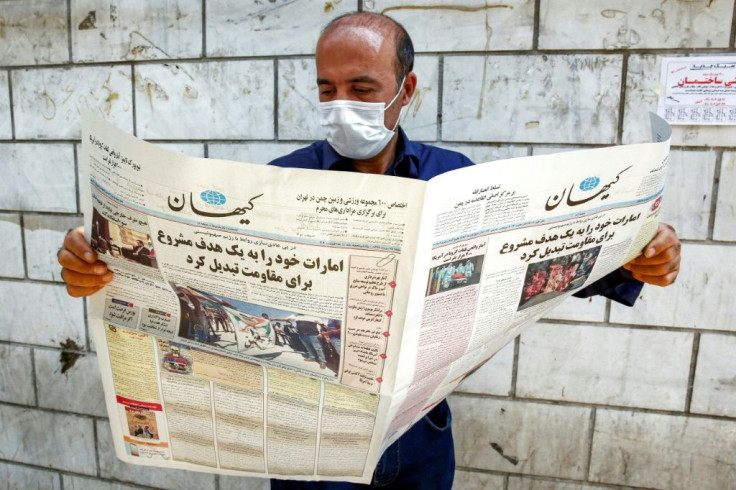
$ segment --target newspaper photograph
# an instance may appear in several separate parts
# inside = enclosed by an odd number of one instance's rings
[[[654,142],[501,161],[452,171],[425,182],[378,175],[283,168],[177,155],[138,139],[87,113],[84,118],[82,152],[83,204],[87,239],[114,274],[114,280],[88,301],[89,326],[97,348],[116,453],[121,460],[134,464],[272,478],[369,482],[382,451],[529,324],[568,297],[637,256],[656,232],[669,150],[669,125],[653,115]]]

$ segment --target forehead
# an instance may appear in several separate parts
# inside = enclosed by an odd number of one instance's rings
[[[347,25],[335,27],[323,34],[317,45],[316,60],[318,78],[337,81],[342,78],[349,78],[363,76],[368,76],[381,78],[394,76],[394,61],[396,54],[394,46],[394,37],[384,30],[360,26]]]

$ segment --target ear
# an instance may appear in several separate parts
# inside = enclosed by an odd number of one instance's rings
[[[402,88],[404,90],[401,103],[403,107],[409,104],[412,98],[417,85],[417,76],[413,71],[407,74]]]

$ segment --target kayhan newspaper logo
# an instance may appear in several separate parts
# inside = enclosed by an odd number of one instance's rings
[[[580,190],[585,191],[589,191],[595,189],[599,185],[600,181],[600,177],[588,177],[581,182],[579,186]]]
[[[242,216],[254,209],[254,205],[253,201],[263,196],[262,193],[250,198],[245,206],[237,207],[232,210],[222,212],[219,208],[227,202],[226,196],[219,191],[210,189],[201,192],[199,195],[201,201],[199,209],[195,204],[193,196],[194,192],[190,192],[189,199],[189,207],[194,214],[211,218],[222,218],[232,216]],[[185,193],[182,193],[180,197],[178,195],[168,196],[168,206],[173,212],[178,212],[185,208],[187,202]],[[240,220],[240,224],[251,224],[249,219],[244,218]],[[204,203],[204,209],[200,206]],[[207,210],[213,209],[217,211]]]
[[[217,206],[220,206],[225,204],[227,200],[225,195],[219,191],[213,190],[206,190],[200,193],[200,197],[205,203]]]
[[[617,174],[614,180],[603,186],[599,191],[592,195],[583,195],[580,197],[573,197],[573,192],[576,186],[574,182],[569,188],[565,188],[560,194],[555,194],[548,197],[545,206],[545,211],[553,211],[567,196],[566,203],[570,207],[583,204],[592,200],[599,196],[602,201],[606,199],[610,196],[607,192],[611,187],[619,181],[621,175],[633,166],[629,166]],[[579,184],[578,187],[581,192],[588,192],[597,189],[602,179],[596,176],[584,178]]]

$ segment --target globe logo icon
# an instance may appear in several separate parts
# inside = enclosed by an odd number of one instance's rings
[[[200,196],[203,202],[213,205],[221,205],[225,204],[226,200],[225,195],[220,192],[213,190],[206,190],[201,192]]]
[[[585,191],[589,191],[595,189],[599,185],[600,181],[599,177],[589,177],[580,182],[579,186],[580,190]]]

